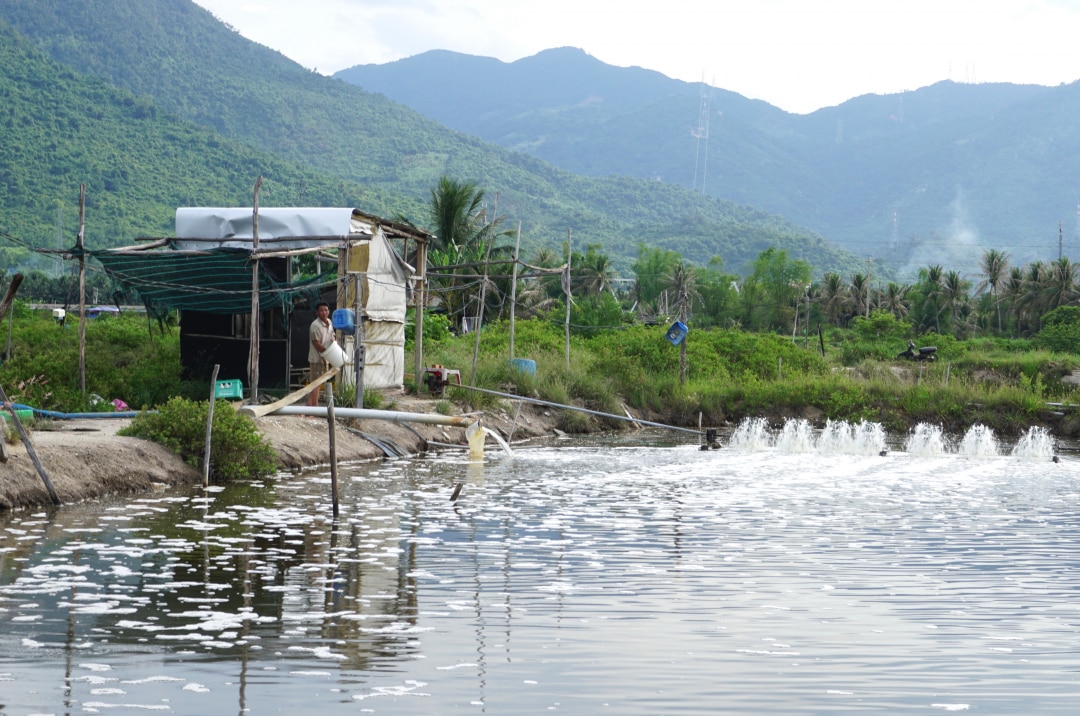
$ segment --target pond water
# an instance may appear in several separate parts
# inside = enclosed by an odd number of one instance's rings
[[[794,421],[778,432],[749,421],[711,452],[668,434],[639,433],[517,446],[512,456],[490,449],[482,464],[455,453],[341,468],[341,517],[332,519],[329,473],[313,472],[201,491],[165,492],[114,502],[0,516],[0,714],[116,713],[529,714],[541,712],[635,714],[809,714],[971,711],[986,714],[1075,713],[1080,691],[1080,462],[1038,430],[1014,446],[1000,445],[986,429],[949,441],[930,425],[893,438],[874,425],[831,424],[824,432]]]

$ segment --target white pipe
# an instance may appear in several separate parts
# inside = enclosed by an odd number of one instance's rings
[[[335,406],[335,413],[336,417],[361,419],[384,420],[392,422],[410,422],[428,424],[445,425],[466,428],[476,421],[463,416],[447,416],[439,414],[416,413],[358,408],[344,408]],[[324,406],[283,406],[272,414],[285,415],[306,415],[320,417],[326,417],[328,409]]]

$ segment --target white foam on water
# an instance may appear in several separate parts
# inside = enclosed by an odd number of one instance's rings
[[[946,454],[946,444],[942,430],[939,426],[920,422],[914,428],[905,444],[905,451],[912,455],[920,457],[936,457]]]
[[[986,426],[977,423],[969,429],[962,440],[959,447],[959,453],[965,457],[977,459],[990,459],[999,457],[998,442],[992,430]]]
[[[1049,431],[1042,427],[1032,426],[1018,441],[1010,454],[1017,459],[1035,461],[1049,460],[1055,455],[1055,442]]]
[[[749,418],[743,420],[735,430],[730,440],[730,448],[742,452],[755,452],[769,448],[771,444],[771,438],[768,431],[767,421],[763,418]]]
[[[776,447],[780,452],[791,453],[803,453],[812,452],[815,448],[813,429],[809,422],[804,419],[787,420],[776,440]]]

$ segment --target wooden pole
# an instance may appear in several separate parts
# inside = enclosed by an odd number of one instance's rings
[[[565,321],[564,325],[565,343],[565,358],[567,370],[570,368],[570,318],[572,295],[571,285],[572,281],[571,265],[572,261],[572,238],[571,229],[568,229],[566,272],[564,282],[564,290],[566,301]]]
[[[494,227],[491,223],[491,233],[486,251],[483,278],[481,286],[475,331],[474,350],[472,364],[472,369],[470,383],[476,385],[476,374],[480,341],[480,337],[484,316],[486,300],[486,291],[488,280],[490,255],[495,238]]]
[[[213,418],[216,400],[216,383],[220,365],[215,363],[212,371],[212,375],[210,385],[210,395],[205,435],[203,463],[203,487],[209,486],[209,478],[211,459],[211,442]]]
[[[40,461],[25,429],[18,417],[15,410],[3,388],[0,386],[0,398],[7,409],[24,445],[48,492],[53,505],[58,505],[62,504],[56,493],[49,477]]]
[[[259,175],[254,186],[253,199],[253,231],[252,242],[253,246],[251,258],[252,266],[252,296],[250,326],[249,371],[250,391],[250,403],[257,404],[258,400],[260,329],[259,314],[260,310],[259,301],[259,261],[257,254],[259,247],[258,221],[259,195],[263,178]]]
[[[421,385],[421,376],[423,369],[423,322],[427,298],[426,277],[426,252],[427,246],[426,241],[417,240],[417,249],[416,268],[420,273],[417,279],[417,293],[415,303],[414,350],[414,378],[416,395],[420,395]]]
[[[332,383],[327,383],[327,414],[329,438],[329,448],[331,468],[332,505],[333,517],[337,519],[339,514],[338,478],[337,471],[336,446],[336,423],[334,411],[334,400]]]
[[[521,229],[521,221],[519,220],[517,228],[515,248],[513,260],[511,292],[510,317],[509,332],[509,356],[512,362],[515,357],[515,325],[516,303],[516,288],[520,247]]]
[[[85,243],[84,239],[85,227],[85,184],[80,184],[79,229],[77,234],[76,245],[79,256],[79,289],[80,311],[79,334],[79,383],[81,395],[85,398],[86,394],[86,316],[85,293],[85,257],[84,253]]]
[[[354,286],[356,323],[354,331],[354,360],[355,382],[355,408],[363,408],[364,402],[364,374],[366,351],[364,344],[365,334],[363,311],[362,275],[356,273]]]

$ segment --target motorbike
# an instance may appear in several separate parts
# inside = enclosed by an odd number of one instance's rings
[[[916,361],[933,361],[937,359],[935,355],[937,348],[934,346],[916,347],[913,341],[909,341],[907,349],[897,355],[897,359],[904,359]]]

